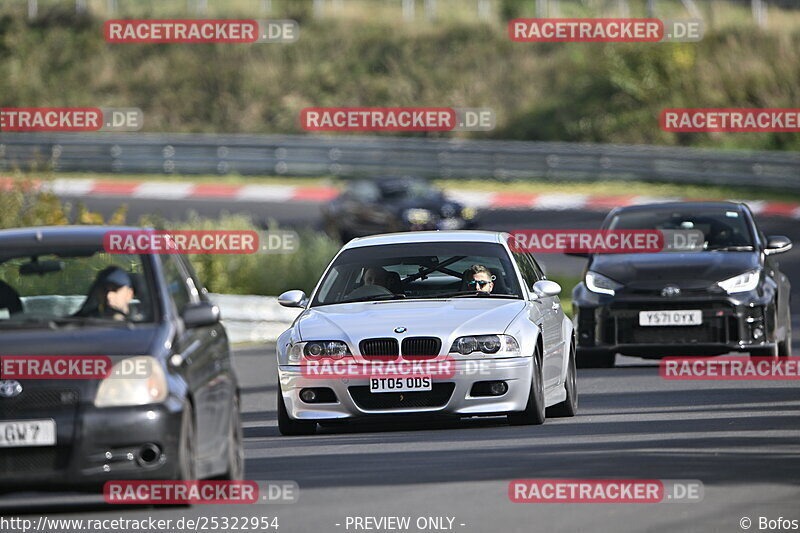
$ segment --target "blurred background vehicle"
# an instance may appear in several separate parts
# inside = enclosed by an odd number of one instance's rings
[[[405,231],[471,229],[476,226],[476,209],[448,199],[442,191],[427,180],[409,177],[396,178],[358,179],[347,181],[343,192],[336,198],[322,207],[323,224],[328,234],[345,242],[355,237],[384,233]]]
[[[205,288],[184,256],[176,254],[111,254],[104,252],[103,237],[107,231],[135,229],[97,226],[65,226],[2,230],[0,238],[0,356],[108,356],[114,363],[114,372],[104,379],[83,379],[71,375],[61,379],[4,379],[0,384],[0,477],[4,482],[2,489],[95,489],[108,480],[170,479],[189,480],[218,476],[227,479],[243,479],[244,470],[238,382],[232,366],[227,336],[217,307],[209,302]],[[126,316],[92,312],[110,301],[102,292],[128,287]],[[146,371],[121,376],[114,373],[135,363]]]
[[[776,255],[789,251],[793,244],[784,236],[766,236],[757,226],[747,205],[721,202],[643,205],[616,209],[607,216],[601,228],[611,230],[701,230],[705,238],[699,251],[622,254],[590,254],[583,281],[573,290],[573,307],[578,339],[578,364],[585,367],[612,367],[617,353],[652,358],[676,355],[717,355],[730,352],[748,352],[754,356],[791,356],[791,336],[790,283],[785,273],[780,270]]]

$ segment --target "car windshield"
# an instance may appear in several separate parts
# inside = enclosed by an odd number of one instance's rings
[[[719,250],[744,251],[753,249],[753,238],[742,212],[738,208],[692,207],[688,208],[641,210],[624,210],[612,217],[607,229],[616,230],[631,230],[635,229],[650,230],[701,230],[704,235],[703,248],[707,250]]]
[[[365,246],[346,250],[337,257],[323,279],[311,305],[325,305],[361,301],[380,301],[413,298],[454,298],[458,297],[507,298],[522,298],[521,290],[509,256],[502,245],[494,243],[454,242],[417,243]],[[490,284],[480,280],[491,280]]]
[[[100,324],[117,325],[150,322],[154,320],[151,277],[144,256],[123,254],[108,254],[100,250],[86,250],[55,249],[46,251],[37,250],[35,254],[7,251],[0,258],[0,329],[36,327],[82,326]]]
[[[424,181],[393,181],[391,182],[383,182],[380,186],[384,198],[389,199],[409,198],[420,199],[426,199],[435,198],[441,195],[441,191],[428,182]]]

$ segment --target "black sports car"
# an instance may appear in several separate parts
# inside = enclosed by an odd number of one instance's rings
[[[574,318],[577,332],[577,362],[584,367],[612,367],[617,353],[652,358],[676,355],[717,355],[734,351],[747,352],[754,356],[789,356],[791,351],[790,283],[780,269],[775,255],[788,251],[793,244],[786,236],[764,236],[758,228],[748,207],[743,204],[724,202],[686,202],[634,206],[614,209],[605,219],[602,228],[612,230],[637,229],[681,229],[702,230],[704,237],[702,249],[698,251],[626,254],[590,254],[583,281],[573,291]]]
[[[81,226],[0,230],[0,355],[4,364],[11,359],[49,356],[72,362],[89,357],[106,357],[115,364],[112,373],[102,378],[84,379],[73,373],[46,378],[27,379],[4,372],[0,380],[0,477],[4,482],[0,492],[25,489],[94,490],[108,480],[188,480],[219,476],[228,479],[243,479],[244,460],[239,409],[239,387],[231,360],[228,339],[219,314],[186,258],[178,254],[109,254],[104,249],[104,234],[111,230],[136,230],[132,228]],[[140,374],[118,374],[117,369],[141,365],[148,370]]]
[[[346,242],[352,238],[380,233],[423,230],[437,230],[471,229],[475,226],[476,210],[446,198],[442,191],[426,180],[415,178],[384,178],[375,180],[359,179],[348,181],[342,194],[323,208],[323,218],[327,234]]]

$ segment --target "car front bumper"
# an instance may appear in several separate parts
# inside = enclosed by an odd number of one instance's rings
[[[680,298],[580,298],[574,303],[578,350],[584,355],[589,355],[593,352],[612,352],[649,358],[658,358],[677,355],[697,356],[770,349],[776,345],[775,309],[769,298],[750,298],[743,295],[738,297],[731,296]],[[694,326],[640,326],[638,312],[658,310],[702,310],[702,324]]]
[[[368,378],[321,378],[304,376],[300,366],[282,365],[278,368],[281,391],[289,416],[297,420],[329,421],[408,414],[448,415],[461,417],[495,415],[525,410],[531,386],[532,357],[515,357],[504,359],[485,359],[477,361],[455,361],[455,374],[451,377],[434,378],[432,382],[433,390],[429,392],[399,393],[370,393]],[[336,401],[327,403],[307,403],[300,399],[300,391],[305,388],[321,388],[330,388],[335,393]],[[505,381],[509,389],[501,396],[477,396],[472,394],[474,383],[485,381]]]
[[[64,406],[42,410],[32,410],[16,413],[12,420],[53,419],[56,424],[56,446],[14,447],[0,449],[0,475],[13,490],[33,489],[40,490],[100,490],[104,482],[111,480],[173,480],[177,474],[179,435],[183,413],[182,404],[177,398],[170,398],[165,403],[131,407],[96,408],[92,405],[79,404],[71,408]],[[143,460],[151,450],[154,458],[150,461]]]

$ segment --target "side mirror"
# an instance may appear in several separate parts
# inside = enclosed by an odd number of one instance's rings
[[[792,247],[792,242],[787,236],[767,236],[767,243],[764,252],[767,255],[780,254],[789,251]]]
[[[285,292],[278,297],[278,303],[282,306],[290,308],[303,308],[307,303],[307,295],[301,290],[291,290]]]
[[[220,310],[218,306],[207,302],[200,302],[202,303],[193,304],[186,307],[182,314],[183,321],[187,329],[213,325],[219,322],[221,318]]]
[[[562,289],[558,283],[548,280],[541,280],[534,283],[532,287],[533,292],[537,298],[542,298],[560,295]]]

